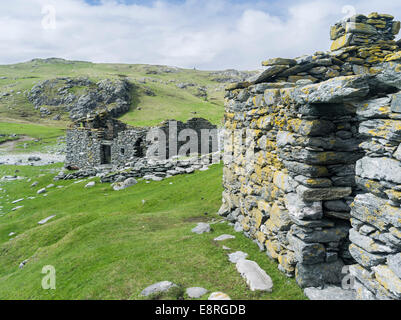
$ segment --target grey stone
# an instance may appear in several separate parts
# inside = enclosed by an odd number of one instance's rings
[[[393,157],[400,161],[401,161],[401,144],[400,144],[397,149],[395,153],[394,152]]]
[[[385,97],[383,98],[373,99],[356,104],[357,108],[356,112],[358,116],[360,116],[364,118],[387,118],[390,114],[391,110],[390,109],[391,98],[389,97]]]
[[[342,287],[334,286],[327,286],[323,289],[315,288],[314,287],[306,288],[304,290],[304,294],[311,300],[356,300],[356,292],[353,290],[347,290],[340,288]]]
[[[207,223],[198,223],[198,225],[190,231],[192,231],[194,233],[201,234],[205,233],[209,233],[211,229],[209,224]]]
[[[235,239],[235,236],[226,234],[224,234],[214,239],[214,241],[224,241],[230,239]]]
[[[397,113],[401,113],[401,93],[396,93],[398,94],[393,95],[393,97],[391,105],[391,111]]]
[[[341,272],[344,265],[340,259],[335,262],[329,263],[322,263],[309,265],[300,263],[297,264],[295,273],[296,275],[296,280],[298,284],[301,288],[312,287],[319,287],[325,284],[338,284],[341,282],[342,276]]]
[[[96,182],[92,181],[93,182],[89,182],[89,183],[85,185],[85,188],[91,188],[95,186],[96,184]]]
[[[252,77],[247,80],[248,81],[253,83],[256,84],[264,82],[268,82],[269,79],[276,75],[284,70],[288,69],[289,65],[273,65],[275,66],[270,66],[265,69],[267,70],[265,70],[259,74]]]
[[[237,261],[236,266],[237,270],[246,281],[251,291],[262,291],[271,292],[273,287],[273,283],[270,277],[266,273],[263,269],[261,269],[257,263],[253,261],[247,260],[241,260]]]
[[[289,212],[289,214],[297,219],[318,220],[323,216],[322,202],[320,201],[311,202],[305,201],[299,197],[297,193],[290,193],[285,195],[285,205]]]
[[[320,263],[325,261],[326,254],[324,245],[317,243],[307,243],[303,241],[295,236],[289,233],[287,236],[288,241],[292,248],[294,252],[296,261],[306,264],[313,264]]]
[[[359,127],[359,133],[363,135],[370,136],[374,138],[382,138],[391,141],[395,143],[401,143],[401,120],[381,119],[373,119],[371,120],[363,121]]]
[[[235,231],[238,232],[243,232],[243,227],[241,223],[237,222],[236,221],[234,228]]]
[[[380,265],[372,268],[372,269],[375,273],[375,277],[379,283],[393,294],[399,299],[401,298],[401,279],[395,275],[389,267],[384,265]]]
[[[46,223],[50,220],[54,218],[55,217],[57,216],[55,215],[51,215],[53,216],[50,216],[38,222],[39,225],[42,225]]]
[[[153,294],[163,293],[168,291],[174,287],[177,287],[177,285],[169,281],[163,281],[154,284],[144,289],[141,293],[142,296],[149,296]]]
[[[387,258],[387,264],[394,274],[398,276],[401,280],[401,253],[398,253],[394,255],[389,255]]]
[[[396,62],[387,62],[382,65],[380,72],[376,75],[375,80],[377,80],[382,86],[387,87],[397,87],[395,88],[401,89],[401,73],[399,72],[400,68],[400,63]]]
[[[355,197],[352,208],[351,215],[359,220],[370,224],[375,227],[381,231],[385,231],[392,225],[397,228],[401,228],[401,222],[399,218],[401,215],[401,208],[390,206],[387,203],[387,201],[372,194],[366,193],[368,194],[360,194]]]
[[[288,170],[300,175],[302,175],[310,177],[325,177],[329,176],[329,173],[326,167],[323,166],[311,165],[299,162],[292,161],[288,161],[284,160],[283,162],[285,166]]]
[[[136,185],[138,183],[136,179],[132,178],[128,178],[122,182],[118,182],[113,184],[113,190],[118,191],[123,190],[132,186]]]
[[[27,264],[28,260],[26,260],[22,261],[19,265],[19,269],[21,269]]]
[[[337,225],[336,227],[328,228],[321,228],[321,230],[314,229],[313,231],[309,232],[306,231],[305,228],[295,225],[291,227],[292,234],[296,235],[298,238],[307,243],[323,243],[338,242],[344,239],[348,236],[349,225],[344,223],[343,225]]]
[[[324,178],[320,178],[312,179],[311,181],[310,177],[306,177],[301,175],[299,175],[294,178],[297,182],[298,182],[305,186],[309,187],[320,188],[331,187],[332,185],[332,183],[330,179]]]
[[[333,200],[331,201],[327,201],[323,202],[323,204],[324,208],[330,211],[343,212],[350,212],[351,210],[351,209],[347,203],[345,201],[341,200]]]
[[[351,229],[349,232],[349,238],[351,242],[370,253],[394,253],[394,250],[387,246],[379,243],[375,241],[370,237],[361,234],[357,231],[355,229]]]
[[[262,65],[265,66],[283,65],[293,65],[297,64],[297,61],[293,59],[279,58],[273,58],[262,62]]]
[[[232,253],[228,255],[229,259],[229,261],[233,263],[237,263],[238,261],[242,259],[246,259],[248,256],[248,254],[244,252],[240,251],[239,251]]]
[[[370,253],[354,244],[350,244],[349,251],[352,257],[362,266],[368,268],[384,263],[386,260],[386,255],[382,254],[376,254]]]
[[[300,198],[306,201],[311,201],[334,200],[343,198],[348,196],[352,193],[352,189],[348,187],[344,187],[322,188],[309,188],[301,185],[297,187],[297,192]]]
[[[39,190],[38,189],[37,194],[42,194],[46,193],[47,190],[45,189],[47,188],[43,188]]]
[[[359,280],[355,279],[354,280],[354,289],[356,293],[356,296],[357,300],[365,300],[367,301],[372,300],[370,301],[378,300],[375,295],[374,293],[373,293],[364,286]]]
[[[191,298],[197,299],[200,298],[207,293],[208,293],[208,290],[205,289],[200,287],[190,287],[192,288],[187,288],[186,291],[187,295]]]
[[[292,97],[297,104],[330,103],[336,103],[365,97],[369,93],[368,76],[354,76],[338,77],[320,83],[307,86],[299,89],[295,89],[292,93]]]

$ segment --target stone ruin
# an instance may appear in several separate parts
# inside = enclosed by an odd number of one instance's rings
[[[206,120],[201,118],[193,118],[184,123],[180,121],[170,120],[165,121],[155,128],[136,128],[114,119],[108,112],[104,112],[74,121],[67,130],[66,145],[66,157],[65,168],[77,170],[105,166],[103,167],[122,168],[128,164],[132,167],[139,161],[146,158],[150,147],[154,141],[150,141],[148,134],[151,130],[156,128],[161,130],[164,134],[166,138],[165,154],[167,159],[180,155],[179,151],[184,145],[189,144],[190,150],[193,150],[200,154],[207,154],[219,151],[217,127]],[[202,148],[202,130],[206,129],[210,134],[210,141],[208,140],[207,146]],[[190,139],[185,135],[186,129],[191,129],[196,135],[195,139]],[[183,133],[186,139],[180,139],[179,134]],[[175,137],[171,137],[172,133]],[[190,154],[181,155],[185,156]]]
[[[357,299],[401,299],[401,50],[394,39],[401,25],[390,15],[373,13],[367,16],[358,15],[337,23],[331,30],[332,47],[330,52],[318,52],[293,59],[276,58],[262,62],[266,70],[247,81],[229,85],[226,90],[224,140],[223,203],[219,213],[234,224],[236,229],[255,241],[268,256],[279,263],[279,269],[290,277],[294,276],[301,287],[318,287],[331,284],[356,290]]]

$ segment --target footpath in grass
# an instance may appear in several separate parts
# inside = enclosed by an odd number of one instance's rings
[[[26,141],[19,143],[14,151],[18,151],[26,153],[30,152],[41,151],[46,147],[51,146],[57,144],[57,139],[60,137],[65,135],[65,130],[60,128],[45,126],[47,125],[42,125],[22,123],[0,122],[0,134],[6,135],[10,135],[15,134],[21,137],[23,136],[32,138],[32,141]],[[25,144],[25,148],[21,147]],[[5,141],[0,141],[0,143]]]
[[[220,217],[216,215],[221,203],[222,165],[215,165],[208,171],[178,176],[158,182],[147,183],[143,181],[132,187],[122,191],[113,191],[109,184],[100,184],[97,179],[95,187],[88,189],[83,188],[89,181],[67,181],[53,182],[52,178],[62,165],[54,165],[45,167],[13,166],[0,166],[0,177],[13,174],[18,170],[17,175],[32,179],[5,182],[0,180],[0,204],[3,214],[0,218],[0,299],[143,299],[139,292],[153,283],[167,280],[178,284],[179,288],[165,295],[151,298],[166,299],[187,299],[184,293],[185,288],[199,286],[209,290],[226,292],[232,299],[306,299],[293,279],[289,279],[277,269],[277,264],[269,259],[253,242],[234,230],[226,223],[219,223]],[[228,261],[227,253],[241,250],[249,254],[249,259],[256,261],[272,278],[274,285],[272,293],[251,292],[233,264]],[[42,268],[48,264],[56,268],[56,290],[44,290],[41,285],[43,277]],[[212,224],[212,233],[197,235],[190,231],[199,222],[210,222],[214,219],[218,223]],[[236,235],[235,239],[217,243],[212,239],[226,233]],[[52,183],[56,186],[48,189],[47,196],[36,194],[37,190]],[[38,221],[53,215],[57,215],[44,225],[39,225]],[[18,266],[23,260],[29,260],[21,270]],[[25,199],[15,205],[10,202],[21,198]],[[231,251],[223,250],[222,245],[230,247]],[[16,211],[10,210],[17,206],[24,206]],[[29,187],[35,181],[39,182],[37,186]],[[10,237],[12,231],[15,235]]]

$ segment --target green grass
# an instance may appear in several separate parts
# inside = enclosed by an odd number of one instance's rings
[[[208,171],[178,176],[159,182],[146,183],[142,181],[133,187],[118,192],[112,191],[110,185],[97,183],[93,189],[84,189],[85,182],[75,184],[71,181],[56,182],[62,189],[53,188],[48,190],[48,196],[36,195],[36,190],[50,184],[60,165],[41,167],[30,167],[0,166],[0,176],[14,174],[17,169],[19,176],[30,177],[32,181],[1,182],[0,187],[7,190],[8,198],[0,190],[0,201],[6,214],[0,218],[0,299],[142,299],[140,292],[146,287],[156,282],[168,280],[180,285],[180,289],[158,298],[165,299],[181,298],[184,287],[202,286],[211,291],[223,291],[235,299],[306,299],[293,279],[289,279],[277,270],[277,264],[269,259],[253,242],[233,230],[227,223],[215,223],[210,234],[197,235],[190,232],[197,222],[219,219],[216,214],[221,203],[221,191],[222,165],[215,165]],[[223,242],[233,250],[241,250],[249,253],[249,259],[255,260],[273,278],[274,288],[272,294],[251,292],[233,265],[227,260],[227,252],[221,248],[223,244],[214,242],[213,238],[224,233],[236,234],[236,239]],[[41,286],[42,277],[41,270],[46,264],[56,267],[57,290],[43,290]],[[37,225],[39,220],[55,214],[55,218],[42,226]],[[10,201],[35,195],[35,200],[25,200],[15,205]],[[11,207],[24,204],[22,209],[10,213]],[[18,268],[19,263],[26,259],[30,259],[23,269]],[[10,241],[9,232],[16,232],[18,237]],[[33,189],[29,186],[35,180],[40,184]]]
[[[134,94],[131,110],[121,119],[133,125],[140,126],[154,125],[164,120],[173,118],[184,121],[196,116],[205,118],[219,125],[224,113],[224,91],[220,89],[216,90],[221,84],[214,81],[210,72],[187,69],[177,69],[177,72],[169,73],[149,74],[149,71],[158,70],[158,66],[119,64],[98,64],[86,62],[59,61],[47,62],[37,60],[11,65],[0,65],[0,77],[6,77],[6,79],[0,79],[0,95],[6,92],[11,94],[0,98],[0,120],[12,122],[16,120],[34,123],[42,123],[51,126],[58,126],[65,125],[64,121],[68,121],[68,116],[64,114],[62,122],[52,120],[53,116],[41,117],[39,110],[35,110],[33,105],[28,101],[27,94],[36,83],[48,79],[53,79],[59,77],[87,77],[95,82],[101,79],[114,79],[125,77],[138,87]],[[201,98],[195,96],[196,92],[195,88],[180,89],[175,85],[180,82],[189,83],[208,87],[208,101],[206,102]],[[151,88],[157,96],[147,96],[144,92],[145,88]],[[83,88],[78,87],[70,89],[71,92],[80,92]],[[150,78],[144,85],[140,80],[144,78]],[[174,79],[177,83],[166,83]]]
[[[29,141],[25,141],[18,144],[16,151],[26,152],[41,151],[46,147],[56,145],[58,137],[65,135],[65,130],[61,128],[53,127],[46,125],[41,125],[25,123],[0,122],[0,134],[16,134],[20,136],[26,136],[31,138],[35,140]],[[23,148],[23,144],[26,144],[26,149]]]

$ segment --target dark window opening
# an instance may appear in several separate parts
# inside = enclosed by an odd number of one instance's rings
[[[120,151],[121,155],[125,155],[125,149],[123,148],[122,147]]]

